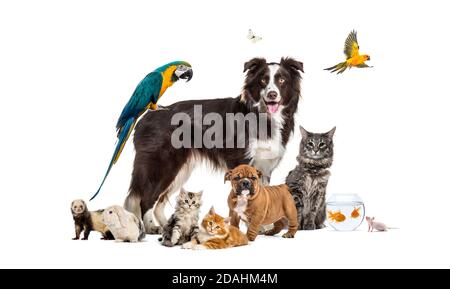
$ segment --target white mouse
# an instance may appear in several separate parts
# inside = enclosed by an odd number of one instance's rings
[[[373,230],[374,229],[378,231],[386,231],[389,229],[396,229],[394,228],[389,227],[383,223],[374,221],[375,217],[370,217],[366,216],[366,221],[367,221],[369,226],[368,231],[368,232],[372,232]]]

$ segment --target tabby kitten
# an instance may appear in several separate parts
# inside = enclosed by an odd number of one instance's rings
[[[159,238],[159,241],[162,241],[162,245],[170,247],[177,245],[180,245],[191,240],[191,239],[195,238],[198,233],[198,227],[199,213],[201,202],[202,191],[196,193],[192,192],[188,192],[182,187],[178,196],[175,211],[169,219],[167,224],[163,228],[162,238]]]
[[[299,230],[311,230],[324,228],[324,222],[326,218],[326,209],[325,205],[326,189],[330,173],[327,169],[331,167],[333,159],[333,137],[336,127],[326,133],[310,133],[300,126],[302,138],[300,145],[300,152],[297,158],[298,164],[294,170],[290,171],[286,179],[286,183],[289,187],[297,208]]]
[[[221,249],[234,247],[248,244],[248,240],[245,234],[240,231],[237,227],[230,225],[230,217],[224,218],[217,214],[216,214],[214,209],[213,206],[204,218],[201,224],[199,232],[196,239],[193,240],[182,245],[182,248],[187,249]]]

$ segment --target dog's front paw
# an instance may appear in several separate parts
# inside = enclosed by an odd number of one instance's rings
[[[284,234],[281,236],[284,238],[294,238],[295,234],[291,233],[292,232],[288,232]]]
[[[256,235],[251,234],[247,234],[247,237],[249,241],[254,241],[256,239]]]

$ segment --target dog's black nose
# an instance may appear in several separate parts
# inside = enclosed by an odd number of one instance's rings
[[[245,179],[242,183],[242,186],[247,189],[249,189],[251,184],[250,181],[246,180]]]
[[[276,99],[278,95],[277,92],[273,91],[270,91],[267,96],[269,96],[267,97],[271,100],[275,100]]]

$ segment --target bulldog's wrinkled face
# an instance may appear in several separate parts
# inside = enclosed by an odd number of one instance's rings
[[[232,192],[238,197],[250,197],[255,195],[259,190],[259,179],[262,175],[260,171],[248,165],[240,165],[229,171],[225,174],[224,181],[230,181],[232,185]]]

